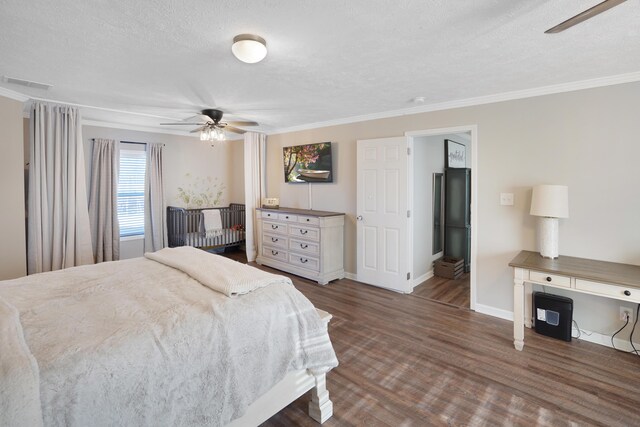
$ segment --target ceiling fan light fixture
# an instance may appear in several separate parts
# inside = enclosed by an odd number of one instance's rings
[[[265,58],[267,54],[266,42],[263,38],[256,35],[248,34],[242,34],[235,36],[233,40],[232,51],[235,57],[242,62],[253,64],[259,62]]]
[[[214,127],[209,127],[209,126],[201,131],[200,136],[200,140],[203,141],[213,142],[216,141],[226,141],[226,136],[222,128]]]

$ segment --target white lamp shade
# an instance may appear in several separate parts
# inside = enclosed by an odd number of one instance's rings
[[[537,185],[533,189],[530,214],[536,216],[558,218],[569,218],[568,199],[568,187],[560,185]]]
[[[232,46],[232,51],[236,58],[245,63],[255,63],[259,62],[265,58],[267,54],[267,49],[265,40],[258,36],[247,34],[244,34],[234,37],[234,42]]]

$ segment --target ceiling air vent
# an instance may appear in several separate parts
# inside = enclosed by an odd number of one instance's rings
[[[31,81],[21,79],[5,76],[3,76],[3,81],[8,83],[15,84],[23,86],[46,90],[50,89],[53,85],[42,83]]]

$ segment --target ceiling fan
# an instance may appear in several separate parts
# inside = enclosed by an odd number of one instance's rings
[[[606,0],[580,13],[545,31],[545,33],[558,33],[593,17],[626,1],[627,0]]]
[[[201,113],[182,122],[172,123],[161,123],[161,125],[178,125],[199,126],[189,133],[200,132],[200,140],[225,140],[224,130],[243,135],[246,131],[235,126],[258,126],[259,124],[253,121],[234,121],[222,122],[223,111],[216,109],[203,109]]]

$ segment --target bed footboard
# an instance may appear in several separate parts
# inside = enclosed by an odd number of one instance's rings
[[[291,372],[282,380],[257,400],[251,404],[243,416],[231,422],[227,427],[257,426],[261,424],[307,392],[311,390],[311,399],[308,406],[309,416],[319,423],[323,423],[333,415],[333,405],[326,387],[326,374],[314,375],[305,369]],[[332,315],[317,308],[318,313],[323,321],[328,325]]]

